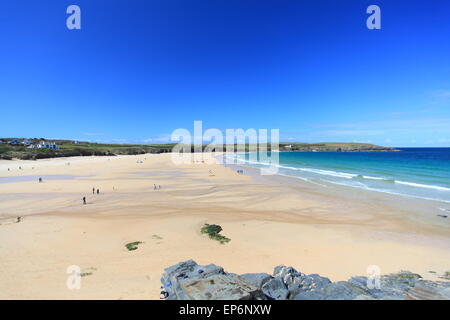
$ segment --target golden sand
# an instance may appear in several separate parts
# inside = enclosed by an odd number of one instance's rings
[[[441,226],[428,225],[410,218],[402,211],[392,209],[382,203],[344,200],[336,194],[323,194],[306,183],[290,186],[283,183],[266,184],[249,176],[238,174],[233,169],[216,164],[196,163],[176,165],[171,162],[169,154],[131,156],[70,158],[33,161],[0,161],[0,177],[33,176],[30,181],[0,183],[0,299],[159,299],[160,277],[164,268],[184,260],[193,259],[200,264],[215,263],[234,273],[259,272],[271,273],[276,264],[290,265],[305,273],[318,273],[333,280],[345,280],[352,276],[366,274],[367,266],[378,265],[384,274],[404,270],[420,273],[424,278],[436,280],[438,275],[450,269],[449,230]],[[222,245],[199,232],[204,223],[219,224],[231,242]],[[81,290],[68,290],[66,268],[76,264],[87,275],[81,279]],[[127,251],[125,243],[143,241],[135,251]],[[45,175],[65,175],[56,180],[46,179]],[[100,195],[92,194],[92,188],[100,189]],[[44,183],[37,182],[38,176],[44,176]],[[87,197],[87,205],[82,204],[82,196]],[[154,184],[162,188],[154,191]]]

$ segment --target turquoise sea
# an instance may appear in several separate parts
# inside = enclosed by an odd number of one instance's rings
[[[450,148],[400,148],[400,152],[279,152],[278,174],[290,176],[319,184],[334,184],[369,190],[376,192],[382,192],[407,197],[420,198],[435,201],[444,204],[450,204]],[[266,162],[255,159],[248,154],[237,154],[238,163],[258,168],[267,166]],[[444,206],[442,210],[449,211]]]

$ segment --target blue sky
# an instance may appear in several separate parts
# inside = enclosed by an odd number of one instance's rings
[[[16,0],[1,3],[0,36],[0,79],[1,137],[39,137],[77,139],[102,142],[151,143],[165,142],[172,131],[179,127],[193,130],[193,120],[202,120],[204,128],[253,128],[280,129],[281,140],[309,142],[368,142],[390,146],[450,146],[450,1],[276,0],[118,0],[114,1],[92,0]],[[82,13],[81,30],[68,30],[66,26],[66,8],[72,4],[79,5]],[[366,9],[371,3],[381,7],[382,30],[368,30]]]

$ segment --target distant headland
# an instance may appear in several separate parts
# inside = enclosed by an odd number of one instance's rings
[[[24,160],[33,160],[49,158],[81,156],[104,156],[127,155],[135,155],[149,153],[164,153],[171,152],[176,143],[166,144],[103,144],[92,142],[68,140],[37,138],[28,139],[24,138],[0,138],[0,159],[7,160],[17,159]],[[362,143],[302,143],[295,142],[291,143],[279,143],[279,152],[378,152],[383,151],[387,152],[400,151],[394,148]],[[249,151],[255,149],[248,145],[234,145],[235,151],[242,150]],[[270,143],[267,150],[270,151]],[[204,149],[208,144],[204,144]],[[194,145],[191,150],[194,151]]]

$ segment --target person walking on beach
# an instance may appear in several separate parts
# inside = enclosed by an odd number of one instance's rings
[[[92,190],[92,193],[95,194],[95,186]]]
[[[83,205],[86,205],[86,197],[83,197]]]
[[[99,195],[99,191],[100,192],[98,188],[97,190],[97,195]]]
[[[39,183],[42,183],[42,178],[40,177],[39,179]]]
[[[157,190],[157,187],[155,183],[154,186],[154,190]]]

